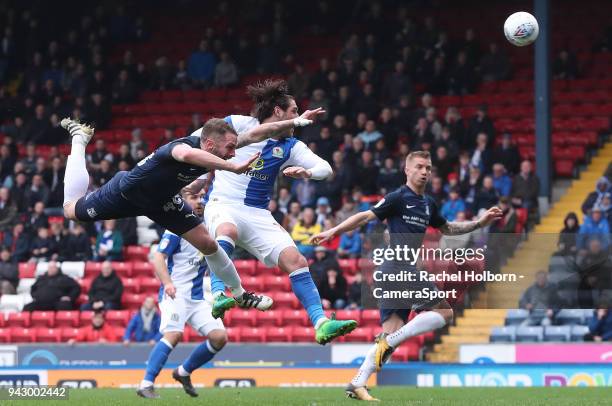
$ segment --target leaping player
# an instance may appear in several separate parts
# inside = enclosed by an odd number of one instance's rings
[[[210,232],[217,240],[220,246],[231,256],[236,244],[247,250],[268,266],[277,266],[289,275],[293,291],[307,312],[315,331],[315,340],[323,345],[340,336],[347,334],[356,328],[357,324],[355,320],[336,320],[334,316],[330,319],[325,316],[318,291],[311,276],[306,258],[301,255],[289,234],[276,222],[267,208],[272,195],[275,182],[279,173],[297,179],[304,178],[322,180],[331,175],[332,169],[328,162],[316,155],[302,142],[293,137],[293,129],[284,128],[270,135],[268,139],[240,148],[236,151],[236,159],[241,160],[254,154],[260,154],[258,158],[246,173],[233,173],[229,171],[216,171],[206,199],[205,222]],[[248,88],[248,93],[254,101],[253,116],[230,115],[224,119],[239,134],[247,133],[257,126],[282,122],[298,118],[298,108],[294,99],[288,92],[286,83],[281,80],[268,80]],[[229,300],[223,294],[224,286],[213,276],[212,288],[216,303]],[[320,108],[301,115],[310,119],[325,112]],[[197,191],[204,186],[205,181],[201,180],[190,187]],[[193,135],[200,134],[198,129]],[[222,309],[228,306],[217,306]]]
[[[112,179],[99,189],[86,195],[89,183],[89,175],[86,167],[85,150],[94,133],[94,129],[70,119],[62,119],[61,126],[68,130],[72,138],[71,153],[67,161],[64,183],[64,214],[67,219],[85,222],[145,215],[164,228],[183,238],[203,253],[208,266],[229,288],[236,302],[219,301],[214,304],[216,311],[221,313],[226,310],[224,306],[240,305],[264,311],[272,306],[272,298],[245,291],[233,263],[225,252],[209,234],[206,228],[193,212],[191,207],[177,194],[182,188],[210,170],[217,169],[235,173],[243,173],[260,155],[255,154],[240,162],[227,160],[235,156],[236,148],[266,139],[269,135],[280,130],[288,131],[294,127],[308,125],[313,121],[297,116],[292,119],[251,127],[251,131],[243,133],[238,137],[235,130],[222,119],[209,119],[199,134],[174,140],[162,146],[141,161],[129,172],[123,171],[117,173]]]
[[[499,207],[491,207],[478,221],[456,222],[448,222],[440,213],[435,201],[429,196],[425,195],[425,188],[431,177],[432,164],[429,152],[423,151],[414,151],[407,156],[405,167],[407,181],[405,185],[388,194],[370,210],[353,215],[335,227],[312,237],[311,242],[319,244],[348,231],[357,229],[373,220],[387,220],[391,246],[404,245],[414,249],[420,247],[428,225],[437,228],[445,235],[457,235],[467,233],[486,226],[503,215]],[[401,302],[393,301],[380,301],[380,315],[383,333],[377,337],[376,342],[367,354],[358,372],[346,389],[347,395],[352,398],[371,401],[379,400],[369,394],[366,383],[371,374],[381,369],[396,347],[409,338],[441,328],[452,321],[454,311],[446,300],[409,299]],[[409,291],[437,290],[435,284],[428,280],[421,280],[415,266],[389,261],[382,265],[380,271],[386,273],[405,271],[416,274],[408,286]],[[411,310],[419,312],[412,320],[407,322]]]

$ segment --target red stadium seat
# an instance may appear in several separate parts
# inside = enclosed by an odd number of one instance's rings
[[[54,328],[43,328],[45,327],[36,329],[36,342],[61,342],[61,330]]]
[[[572,160],[558,160],[554,162],[555,166],[555,172],[556,176],[565,177],[575,177],[575,168],[574,164]]]
[[[256,274],[259,275],[283,275],[283,272],[277,267],[268,267],[262,263],[257,261],[256,266]]]
[[[230,311],[232,317],[228,320],[228,324],[232,327],[247,327],[249,326],[254,327],[256,324],[256,318],[254,313],[258,311],[255,310],[235,309]]]
[[[55,327],[78,327],[79,323],[79,315],[80,315],[78,311],[58,311],[55,316]]]
[[[293,293],[287,292],[271,292],[270,295],[274,301],[274,309],[287,309],[291,308],[296,309],[300,307],[299,301]]]
[[[11,327],[11,337],[13,341],[18,343],[27,342],[35,342],[36,340],[35,329],[24,328],[20,327]]]
[[[131,278],[123,278],[122,280],[124,291],[124,293],[128,293],[132,294],[141,292],[139,283],[139,279]]]
[[[78,282],[81,288],[81,294],[87,294],[89,291],[93,282],[94,277],[89,277],[91,278],[82,279],[78,280]]]
[[[92,278],[96,276],[100,273],[102,265],[102,263],[101,262],[97,262],[88,261],[85,265],[85,277],[89,277]]]
[[[410,341],[404,343],[395,350],[392,355],[392,360],[405,362],[411,360],[418,360],[419,358],[420,346],[416,342],[408,340]]]
[[[79,327],[84,327],[90,325],[91,325],[91,320],[93,316],[94,312],[92,311],[82,311],[80,312],[79,323]]]
[[[238,327],[230,327],[226,329],[229,338],[229,342],[236,343],[242,342],[241,341],[241,334],[242,328]]]
[[[259,276],[248,276],[244,277],[241,277],[241,281],[243,286],[246,290],[258,292],[262,291],[263,287],[263,278]]]
[[[344,336],[344,342],[372,342],[373,338],[372,328],[368,327],[359,327],[350,333]]]
[[[291,285],[288,276],[266,275],[263,278],[263,286],[262,291],[268,292],[273,291],[282,291],[291,292]]]
[[[269,310],[264,312],[255,312],[256,318],[256,326],[261,327],[272,327],[270,326],[278,327],[282,325],[282,310]],[[230,312],[228,313],[234,313]]]
[[[241,276],[252,276],[256,275],[256,265],[257,261],[255,260],[233,260],[234,264],[238,272]]]
[[[357,271],[357,260],[355,259],[338,259],[338,262],[342,271],[345,273],[351,274],[355,274]]]
[[[30,326],[31,314],[30,312],[18,312],[14,313],[8,313],[7,326],[14,327],[21,327],[21,328]]]
[[[11,343],[14,341],[13,340],[10,328],[0,328],[0,343]]]
[[[35,277],[36,265],[35,263],[25,262],[21,262],[18,267],[19,277],[20,279],[27,278],[33,278]]]
[[[307,312],[302,309],[300,310],[284,310],[282,314],[282,325],[287,326],[309,326],[310,324],[309,318]]]
[[[143,261],[135,261],[131,262],[132,266],[132,277],[154,277],[155,275],[153,266],[151,263]]]
[[[109,325],[125,328],[129,321],[130,316],[130,312],[126,310],[110,310],[106,312],[105,317],[106,323],[111,324]]]
[[[292,329],[288,327],[266,327],[267,331],[266,332],[266,337],[268,342],[289,342],[293,341]]]
[[[122,303],[124,308],[130,310],[135,310],[141,307],[143,302],[147,295],[143,294],[130,294],[124,293],[122,297]]]
[[[183,336],[182,342],[198,342],[202,341],[202,337],[200,337],[198,332],[193,329],[189,324],[184,325]]]
[[[266,328],[253,327],[255,328],[241,328],[241,342],[266,342]]]
[[[31,313],[30,323],[30,327],[44,327],[51,328],[55,326],[55,311],[35,311]]]
[[[140,286],[140,292],[149,295],[156,295],[160,288],[160,282],[157,278],[153,276],[143,277],[138,278],[138,283]]]
[[[293,326],[291,329],[291,334],[294,342],[311,342],[311,343],[315,342],[315,333],[313,327],[309,327]]]
[[[62,328],[61,331],[61,340],[62,342],[66,342],[71,339],[76,339],[76,336],[77,338],[79,332],[79,328]]]
[[[359,310],[337,310],[336,312],[336,316],[338,319],[345,320],[349,319],[357,321],[358,325],[361,326],[361,311]]]
[[[380,324],[380,314],[379,310],[369,309],[367,309],[362,311],[361,316],[361,325],[364,326],[379,326]]]
[[[148,247],[137,245],[127,246],[124,251],[124,258],[128,261],[147,261],[150,248]]]
[[[112,261],[112,266],[115,271],[119,277],[123,278],[124,277],[132,277],[132,269],[133,267],[132,262],[114,261],[113,263]]]

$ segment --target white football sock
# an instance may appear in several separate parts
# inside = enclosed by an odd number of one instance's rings
[[[178,367],[178,375],[181,376],[188,376],[191,374],[185,370],[182,364]]]
[[[87,171],[85,157],[83,147],[83,153],[72,154],[68,157],[65,171],[64,186],[64,206],[69,203],[77,200],[86,194],[89,184],[89,175]],[[74,149],[74,143],[73,145],[73,151]]]
[[[419,314],[406,324],[396,331],[386,337],[387,343],[392,347],[396,347],[409,338],[415,336],[441,328],[446,324],[444,317],[439,313],[435,311],[428,311]]]
[[[245,291],[242,287],[240,278],[232,261],[221,247],[217,246],[217,251],[212,254],[203,256],[205,259],[212,272],[224,282],[226,286],[228,286],[234,297],[242,296]]]
[[[142,380],[140,384],[139,389],[143,389],[148,387],[153,386],[154,383],[150,381],[146,380]]]
[[[370,349],[366,355],[364,360],[355,376],[352,380],[351,383],[357,387],[361,387],[366,385],[367,381],[371,375],[376,369],[374,360],[376,351],[376,345],[373,345]]]

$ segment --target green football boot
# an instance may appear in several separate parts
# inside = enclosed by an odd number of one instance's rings
[[[236,300],[233,298],[225,296],[226,295],[222,293],[217,296],[214,299],[212,307],[212,316],[216,319],[220,318],[223,319],[225,312],[236,306],[237,304]]]
[[[354,330],[357,326],[357,322],[354,320],[336,320],[335,313],[332,313],[331,318],[328,320],[322,323],[316,331],[315,339],[319,344],[324,345],[336,338],[347,334]]]

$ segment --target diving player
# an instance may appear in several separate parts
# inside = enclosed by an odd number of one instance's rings
[[[72,139],[71,153],[67,161],[64,183],[64,214],[67,219],[88,222],[104,219],[114,219],[144,215],[168,230],[182,237],[202,252],[208,265],[229,287],[236,301],[220,301],[215,303],[217,312],[221,314],[237,302],[243,306],[266,310],[271,307],[272,301],[269,297],[247,292],[241,286],[240,279],[232,262],[228,256],[209,235],[206,228],[178,194],[180,189],[211,169],[219,169],[239,173],[246,171],[250,164],[260,157],[256,154],[239,163],[226,161],[235,156],[235,148],[267,138],[270,133],[283,129],[287,131],[296,126],[309,125],[312,121],[302,117],[297,117],[293,119],[257,127],[238,137],[234,129],[221,119],[212,119],[206,122],[199,136],[189,136],[172,141],[162,146],[141,161],[129,172],[121,171],[97,191],[87,194],[89,179],[85,159],[85,150],[95,130],[70,119],[63,119],[61,125],[70,132]]]
[[[445,235],[455,235],[467,233],[486,226],[503,215],[499,207],[491,207],[478,221],[458,222],[449,222],[441,216],[434,200],[425,194],[425,188],[431,177],[432,162],[428,151],[414,151],[407,156],[405,167],[407,181],[405,185],[388,194],[370,210],[353,215],[335,227],[312,237],[311,242],[319,244],[348,231],[357,229],[373,220],[387,220],[391,246],[402,244],[414,248],[420,248],[428,225],[437,228]],[[405,299],[400,302],[394,301],[380,301],[380,314],[383,333],[377,337],[376,343],[367,354],[358,372],[346,389],[347,396],[357,399],[375,401],[366,388],[366,383],[373,371],[379,371],[396,347],[409,338],[441,328],[452,321],[453,311],[446,300]],[[408,282],[409,289],[413,291],[437,290],[435,283],[415,277],[416,282]],[[404,271],[400,263],[388,261],[379,269],[384,273]],[[411,321],[407,322],[411,309],[419,312]],[[408,267],[408,272],[418,273],[414,267]]]
[[[198,396],[191,382],[190,374],[209,361],[223,348],[227,341],[227,335],[222,320],[213,318],[211,313],[212,309],[204,297],[203,281],[206,265],[201,253],[192,245],[177,235],[166,230],[153,257],[155,272],[161,283],[159,294],[159,306],[161,310],[160,332],[164,335],[151,351],[147,364],[146,374],[137,392],[139,396],[147,398],[160,398],[154,389],[154,381],[165,364],[170,353],[182,339],[185,324],[189,323],[195,331],[208,339],[196,347],[186,361],[172,372],[173,379],[181,383],[186,393],[194,398]],[[182,198],[193,208],[193,212],[201,221],[203,213],[203,207],[201,203],[201,196],[190,194],[183,190]]]
[[[325,316],[318,291],[311,276],[306,258],[300,253],[291,237],[274,219],[267,208],[279,173],[295,178],[305,178],[320,180],[327,178],[332,172],[331,165],[315,154],[302,142],[293,137],[293,129],[280,129],[267,139],[238,149],[236,160],[259,153],[259,157],[246,173],[234,173],[227,171],[217,171],[208,192],[205,215],[206,226],[227,254],[231,255],[236,244],[244,248],[268,266],[278,266],[289,275],[293,291],[307,312],[315,330],[315,340],[323,345],[340,336],[347,334],[357,327],[355,320],[336,320],[334,315],[330,320]],[[268,80],[248,88],[248,93],[254,101],[253,116],[230,115],[224,119],[240,134],[247,133],[261,124],[270,124],[298,118],[298,108],[294,99],[288,92],[286,83],[281,80]],[[223,284],[213,278],[213,291],[217,300],[225,300]],[[302,114],[310,119],[324,113],[321,108]],[[203,187],[204,180],[191,186],[197,190]],[[200,129],[192,134],[199,134]]]

